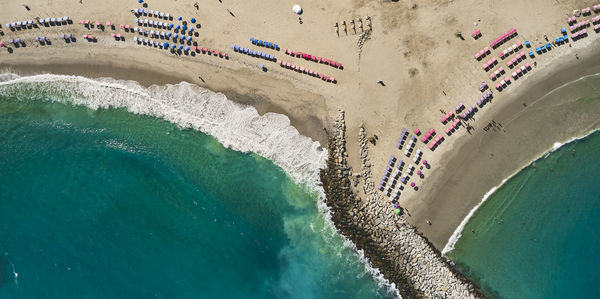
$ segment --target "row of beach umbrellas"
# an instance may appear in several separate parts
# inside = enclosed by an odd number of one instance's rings
[[[334,77],[325,75],[319,72],[306,68],[295,65],[289,62],[281,61],[283,60],[278,60],[278,64],[282,67],[294,70],[300,73],[306,74],[311,76],[320,78],[324,81],[332,83],[337,83],[337,81]]]
[[[254,39],[255,38],[251,37],[250,40],[251,43],[258,46],[265,47],[277,50],[279,50],[279,48],[278,44],[277,44],[270,42]]]
[[[488,90],[488,91],[483,94],[477,102],[477,105],[480,107],[482,107],[487,101],[493,97],[493,96],[492,92]]]
[[[508,47],[502,51],[499,52],[498,56],[503,59],[507,57],[514,52],[515,52],[523,47],[523,45],[521,41],[517,41],[516,43],[511,46]]]
[[[52,18],[41,18],[37,21],[41,24],[58,25],[67,23],[70,19],[68,16],[64,16],[66,17]],[[30,28],[34,24],[34,20],[28,20],[24,21],[21,21],[9,23],[5,24],[6,28],[14,29],[23,28]]]
[[[503,34],[499,37],[494,40],[490,43],[490,46],[495,49],[495,48],[503,43],[508,40],[517,35],[517,30],[514,28]]]
[[[150,10],[141,8],[135,8],[134,10],[133,8],[133,13],[139,16],[141,15],[146,16],[154,16],[154,17],[163,19],[167,20],[171,19],[171,15],[172,14],[163,12]]]
[[[288,55],[296,57],[300,57],[306,60],[333,66],[333,67],[342,69],[343,65],[339,62],[334,61],[334,60],[309,54],[289,49],[283,48],[283,52]]]
[[[231,45],[231,49],[232,49],[236,52],[249,55],[253,57],[262,58],[271,61],[275,61],[276,59],[273,55],[265,53],[258,51],[254,51],[250,49],[242,47],[235,45]]]

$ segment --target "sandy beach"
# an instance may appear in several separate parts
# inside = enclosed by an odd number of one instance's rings
[[[148,8],[198,20],[196,45],[226,52],[228,59],[199,53],[178,55],[166,50],[140,45],[132,40],[140,34],[119,29],[119,23],[134,26],[132,9],[142,7],[135,1],[31,1],[27,10],[18,2],[0,0],[3,9],[0,13],[3,34],[0,41],[18,38],[25,40],[28,47],[14,48],[11,53],[0,47],[0,68],[23,74],[52,73],[135,80],[144,85],[175,83],[185,81],[225,94],[230,100],[253,106],[261,113],[273,112],[287,115],[300,133],[327,146],[327,133],[340,108],[346,114],[348,163],[355,174],[361,171],[359,128],[364,124],[368,137],[377,135],[377,143],[370,148],[369,158],[373,171],[373,180],[379,182],[391,154],[408,161],[395,146],[402,129],[428,131],[432,128],[446,137],[433,152],[421,141],[416,142],[432,168],[423,170],[425,179],[416,179],[419,191],[405,190],[399,200],[400,205],[408,209],[406,220],[415,226],[441,251],[457,226],[490,189],[559,142],[599,128],[600,101],[578,101],[584,94],[548,94],[551,90],[583,76],[600,72],[599,35],[589,26],[587,37],[560,45],[545,53],[519,62],[518,67],[530,62],[532,69],[500,92],[493,87],[501,80],[492,81],[481,65],[494,56],[507,71],[503,78],[512,72],[497,53],[518,41],[531,41],[532,48],[522,47],[525,54],[546,43],[545,34],[551,40],[561,35],[573,10],[599,4],[593,1],[576,0],[551,3],[543,0],[490,2],[483,4],[475,0],[410,2],[348,0],[329,2],[310,0],[301,2],[304,12],[300,17],[292,12],[293,2],[271,0],[256,2],[203,1],[196,10],[193,1],[147,1]],[[468,107],[475,104],[482,94],[477,88],[485,80],[495,97],[466,122],[473,127],[469,134],[463,126],[450,136],[446,135],[439,118],[462,102]],[[232,44],[263,51],[279,59],[335,77],[336,84],[281,67],[277,63],[234,52]],[[4,24],[28,19],[69,16],[74,24],[12,31]],[[478,62],[473,55],[513,27],[519,33]],[[342,62],[342,69],[284,54],[284,47]],[[103,30],[83,27],[78,20],[109,21],[117,28]],[[248,40],[252,37],[279,43],[280,51],[253,46]],[[58,34],[73,34],[78,42],[66,43],[58,38]],[[53,44],[42,46],[34,41],[35,36],[47,36]],[[81,34],[93,34],[98,41],[88,43]],[[123,34],[124,41],[116,41],[109,33]],[[354,187],[355,194],[363,195],[362,183]],[[483,130],[493,121],[502,125],[493,129]],[[475,40],[470,33],[481,29],[482,36]],[[581,21],[599,15],[593,12],[576,20]],[[259,70],[259,64],[266,65],[266,71]],[[389,202],[389,212],[393,214],[393,204]],[[345,21],[347,34],[341,29]],[[370,31],[366,15],[372,24]]]

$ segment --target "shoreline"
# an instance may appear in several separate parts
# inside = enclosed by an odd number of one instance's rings
[[[568,140],[594,130],[600,128],[600,121],[593,118],[594,112],[600,113],[600,105],[596,103],[588,103],[584,107],[574,99],[576,93],[560,98],[560,89],[583,78],[600,73],[600,40],[596,39],[579,52],[580,59],[572,61],[560,61],[553,65],[540,66],[546,73],[534,74],[509,94],[496,96],[491,105],[495,105],[494,109],[487,110],[474,122],[475,132],[471,135],[462,135],[455,141],[459,146],[454,148],[452,153],[443,153],[446,157],[445,169],[440,169],[432,174],[428,186],[442,186],[433,191],[431,187],[420,197],[426,197],[427,206],[436,203],[438,209],[448,209],[461,212],[454,214],[455,219],[436,211],[425,210],[424,205],[410,207],[412,215],[408,220],[427,236],[438,249],[443,250],[460,224],[472,210],[492,188],[547,151],[556,142]],[[502,128],[485,131],[481,130],[485,123],[492,120],[502,124]],[[494,169],[499,171],[488,172],[478,175],[480,169]],[[568,59],[572,53],[566,53],[554,59]],[[535,133],[529,130],[521,130],[522,126],[534,129]],[[450,173],[463,179],[448,178]],[[432,220],[433,226],[425,224],[427,219]],[[443,227],[432,228],[438,223],[443,223]],[[581,117],[575,115],[574,111],[581,111]],[[519,144],[518,148],[512,147],[513,144]],[[565,111],[571,111],[567,116]]]
[[[499,185],[492,187],[489,191],[485,193],[482,199],[469,213],[461,222],[460,224],[453,233],[444,247],[441,251],[441,255],[445,256],[453,250],[457,242],[460,241],[465,226],[476,213],[483,204],[499,189],[509,180],[536,161],[546,158],[549,154],[554,152],[566,145],[584,139],[597,132],[600,131],[600,128],[596,128],[582,136],[575,137],[563,142],[557,142],[549,149],[542,154],[525,165],[503,180]]]

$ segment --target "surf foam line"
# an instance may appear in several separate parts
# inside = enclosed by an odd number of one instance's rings
[[[531,161],[524,166],[520,168],[502,181],[499,185],[493,187],[486,193],[484,195],[482,199],[467,215],[462,221],[453,233],[444,247],[441,253],[445,256],[454,249],[456,244],[462,235],[464,228],[468,222],[483,203],[493,194],[509,180],[531,164],[540,159],[545,159],[552,153],[556,151],[565,145],[584,139],[593,134],[600,131],[600,129],[594,129],[589,132],[581,136],[575,137],[563,142],[555,142],[552,147],[537,158]]]
[[[16,96],[25,94],[37,96],[41,100],[47,100],[49,94],[55,102],[88,107],[92,109],[124,108],[131,113],[162,118],[183,128],[190,128],[215,137],[224,146],[240,152],[252,152],[272,161],[281,168],[297,183],[306,186],[317,194],[317,204],[319,212],[323,215],[326,225],[322,232],[329,236],[327,227],[334,233],[328,237],[341,237],[345,246],[350,248],[364,266],[367,273],[371,274],[378,286],[396,297],[401,297],[395,284],[389,282],[378,269],[373,267],[362,251],[357,250],[356,246],[336,229],[331,219],[331,211],[324,201],[325,194],[320,184],[320,169],[326,167],[328,152],[320,143],[300,134],[291,124],[289,118],[283,114],[269,113],[260,116],[254,107],[242,105],[228,100],[225,95],[185,82],[173,85],[153,85],[147,88],[134,81],[118,80],[110,78],[92,79],[80,76],[46,74],[26,76],[8,72],[0,74],[0,95]]]

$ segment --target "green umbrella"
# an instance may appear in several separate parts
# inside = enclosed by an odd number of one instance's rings
[[[395,213],[398,214],[402,213],[401,212],[401,210],[399,209],[395,209]]]

